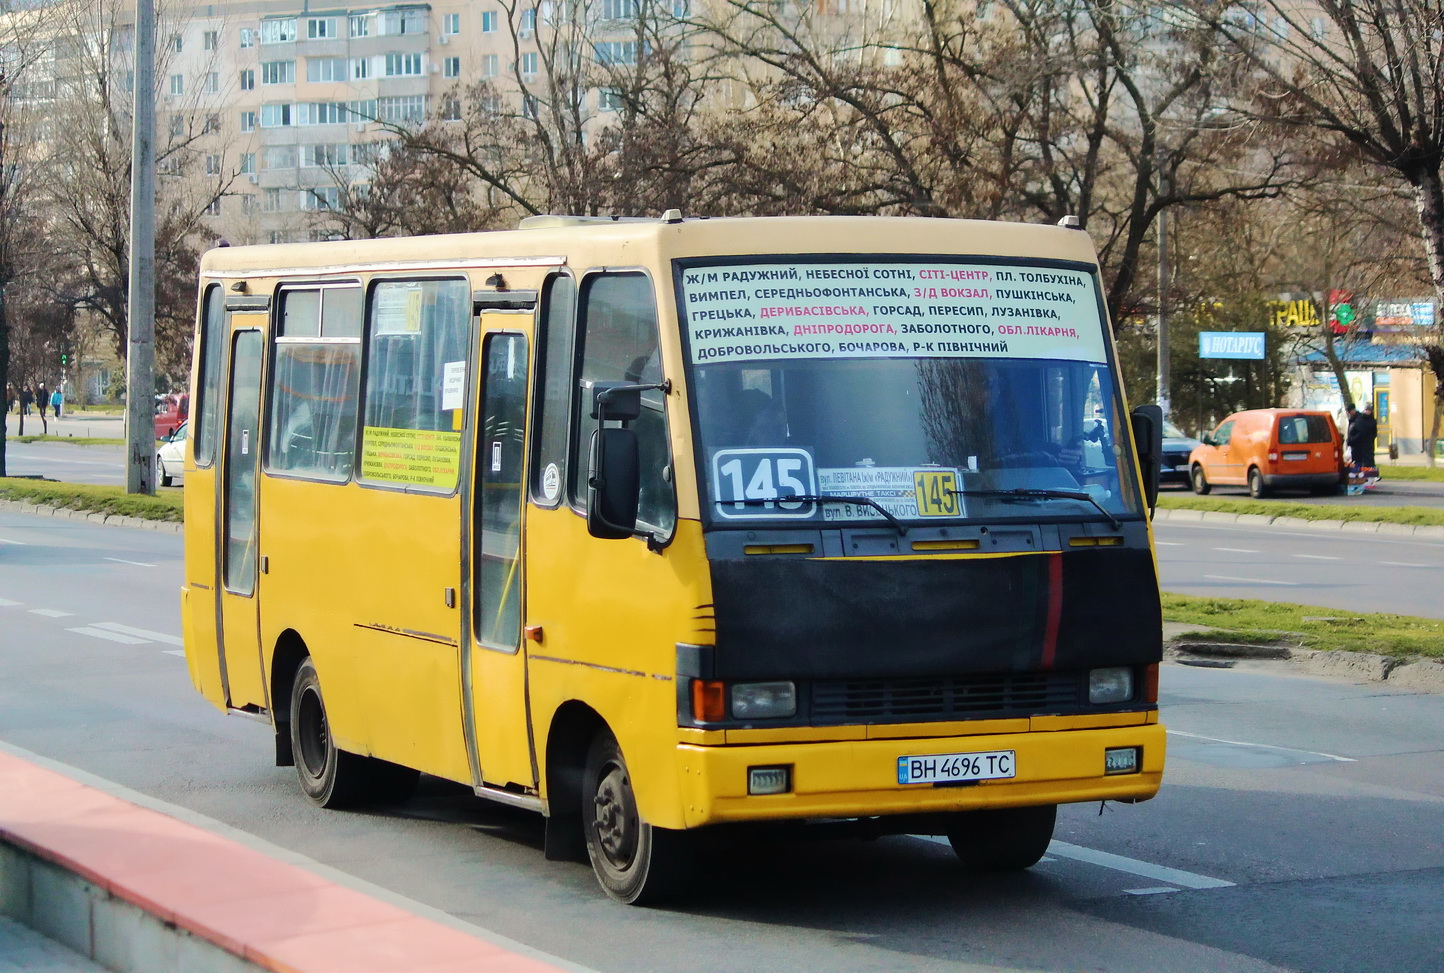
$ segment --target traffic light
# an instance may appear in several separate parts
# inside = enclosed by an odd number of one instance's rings
[[[68,366],[68,353],[63,352],[61,357],[61,361],[62,367]]]

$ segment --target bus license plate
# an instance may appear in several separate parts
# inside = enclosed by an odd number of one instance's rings
[[[898,784],[939,784],[1013,778],[1016,772],[1014,751],[980,752],[908,756],[898,757],[897,772]]]

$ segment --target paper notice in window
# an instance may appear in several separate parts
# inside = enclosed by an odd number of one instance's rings
[[[447,362],[443,365],[443,379],[441,397],[441,407],[443,411],[463,408],[466,372],[466,362],[464,361]]]

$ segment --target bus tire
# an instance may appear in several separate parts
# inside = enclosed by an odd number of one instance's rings
[[[1211,490],[1211,486],[1208,482],[1202,466],[1196,463],[1192,468],[1190,478],[1193,491],[1198,495],[1207,495]]]
[[[664,901],[679,892],[691,867],[691,836],[683,832],[652,826],[639,815],[627,765],[614,735],[603,729],[593,740],[586,760],[582,791],[582,818],[588,856],[598,881],[610,897],[627,904],[646,905]]]
[[[311,802],[323,808],[341,808],[355,806],[365,801],[372,789],[373,772],[366,758],[340,749],[335,744],[330,729],[318,676],[312,659],[308,656],[300,665],[293,685],[290,703],[290,728],[294,760],[302,791]]]
[[[1018,871],[1032,867],[1043,857],[1051,841],[1056,819],[1057,805],[982,810],[959,813],[947,834],[948,840],[964,867],[973,871]]]

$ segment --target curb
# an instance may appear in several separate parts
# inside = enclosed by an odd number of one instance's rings
[[[1167,661],[1213,667],[1230,667],[1238,661],[1283,661],[1299,671],[1311,675],[1343,678],[1384,684],[1401,690],[1444,695],[1444,664],[1433,660],[1400,658],[1373,653],[1336,650],[1314,650],[1278,643],[1265,645],[1207,642],[1190,639],[1166,641],[1164,657]]]
[[[1262,514],[1240,514],[1179,508],[1157,508],[1153,520],[1185,523],[1208,522],[1305,529],[1337,530],[1351,532],[1375,533],[1436,539],[1444,539],[1444,526],[1398,524],[1380,521],[1321,519],[1317,520],[1290,516]]]
[[[0,511],[56,517],[62,519],[79,520],[106,525],[147,529],[179,534],[183,532],[183,522],[154,520],[130,516],[73,509],[0,498]]]

